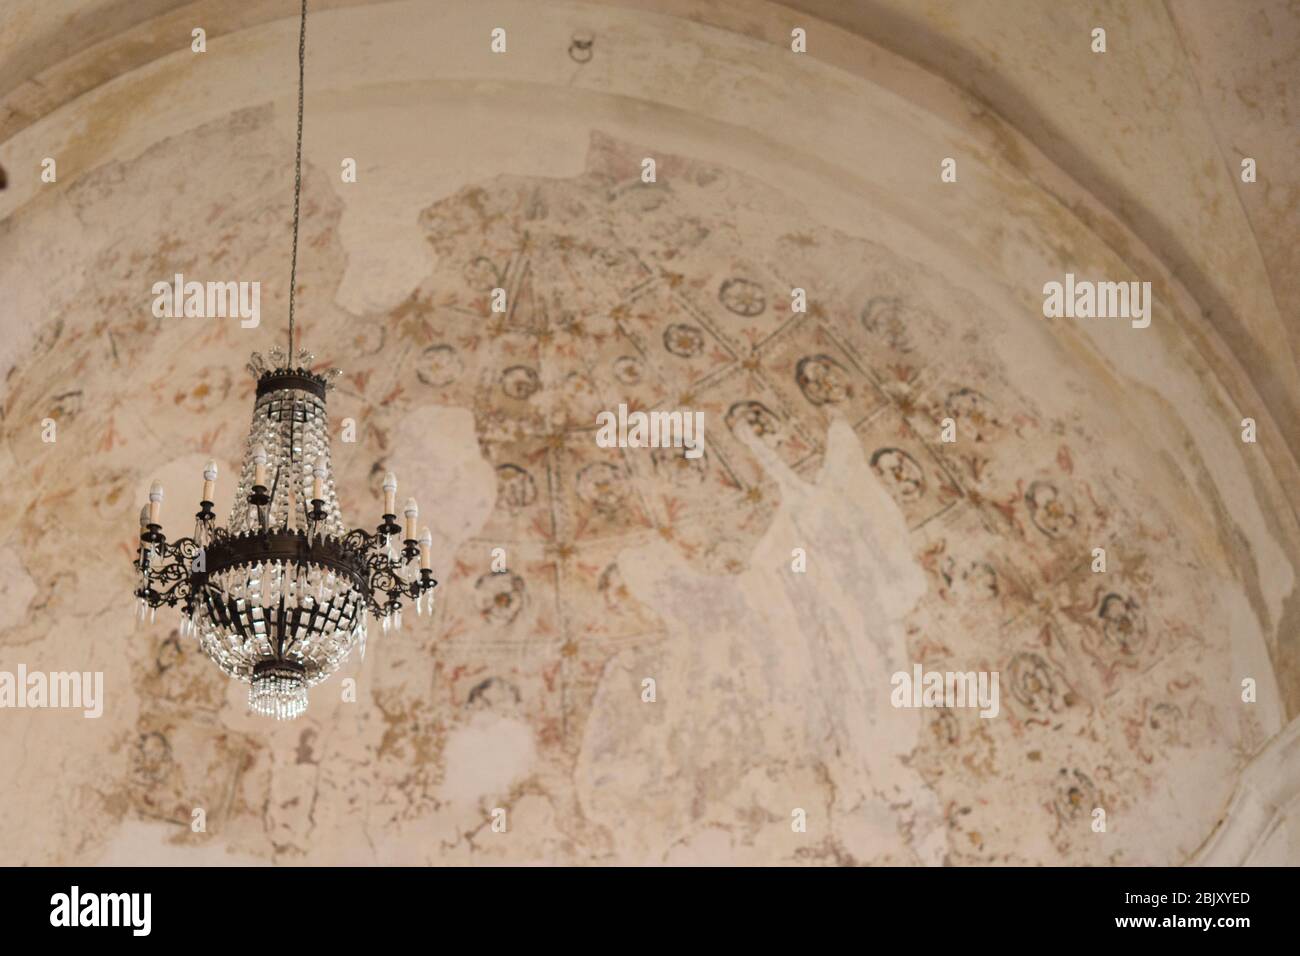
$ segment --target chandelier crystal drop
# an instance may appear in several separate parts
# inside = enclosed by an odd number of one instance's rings
[[[302,0],[299,52],[298,129],[288,319],[288,352],[273,346],[266,359],[254,352],[247,367],[257,381],[253,415],[230,517],[225,527],[218,526],[213,508],[217,467],[210,461],[203,473],[203,491],[192,537],[168,542],[161,528],[162,486],[155,480],[140,518],[140,545],[137,554],[137,620],[153,620],[158,606],[179,607],[181,635],[196,637],[199,648],[229,676],[249,685],[250,710],[282,720],[296,718],[307,710],[307,689],[328,678],[347,660],[354,646],[364,655],[370,616],[376,618],[384,631],[401,626],[402,599],[412,599],[418,613],[432,612],[431,534],[426,527],[417,539],[418,505],[410,498],[404,507],[405,527],[397,525],[396,478],[389,472],[383,484],[385,510],[375,533],[345,527],[339,508],[331,466],[326,396],[341,372],[331,367],[324,375],[311,371],[316,358],[304,349],[293,355],[295,294],[300,202],[306,0]]]

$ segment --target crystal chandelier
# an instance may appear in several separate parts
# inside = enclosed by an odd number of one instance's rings
[[[412,599],[419,614],[432,610],[431,534],[426,527],[417,539],[418,508],[413,498],[405,502],[405,528],[396,524],[396,480],[390,472],[384,480],[384,513],[375,533],[344,527],[331,470],[326,396],[340,370],[332,369],[323,375],[310,371],[315,357],[303,349],[293,355],[294,308],[300,196],[306,4],[303,0],[299,52],[299,98],[291,276],[288,314],[289,352],[273,347],[266,362],[255,352],[248,367],[257,380],[255,406],[232,511],[226,527],[217,526],[213,505],[217,468],[208,462],[193,536],[169,542],[161,530],[162,486],[154,481],[141,516],[138,558],[137,618],[152,620],[159,606],[180,607],[181,634],[196,636],[199,647],[229,676],[250,685],[249,704],[252,711],[280,719],[294,719],[307,709],[307,689],[331,676],[358,644],[363,657],[370,616],[378,619],[383,630],[400,627],[403,598]]]

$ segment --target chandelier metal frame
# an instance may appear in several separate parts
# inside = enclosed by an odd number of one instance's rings
[[[275,483],[286,482],[283,524],[271,519],[273,489],[255,478],[246,498],[252,525],[244,531],[218,526],[210,494],[216,478],[215,465],[209,463],[193,536],[168,541],[158,520],[163,492],[156,482],[141,516],[140,544],[134,564],[140,583],[135,591],[141,620],[163,606],[180,608],[182,633],[192,634],[207,626],[209,640],[224,637],[241,643],[244,656],[257,658],[248,667],[219,660],[206,645],[204,649],[232,676],[253,683],[249,704],[276,717],[298,716],[305,708],[305,688],[326,678],[338,665],[308,668],[301,659],[301,652],[333,625],[347,623],[349,637],[359,639],[363,655],[370,614],[379,619],[384,630],[400,628],[403,600],[410,599],[419,613],[432,609],[432,590],[438,584],[430,568],[431,533],[414,536],[414,522],[418,512],[413,499],[406,504],[406,538],[393,506],[397,482],[390,474],[383,485],[388,509],[373,533],[359,527],[340,534],[328,531],[332,516],[324,496],[326,469],[316,464],[310,508],[293,506],[292,476],[277,467]],[[234,597],[217,583],[223,571],[258,575],[274,567],[289,581],[299,582],[313,570],[330,577],[328,590],[322,581],[316,593],[287,582],[278,602],[269,608],[260,602],[261,592]],[[304,367],[263,370],[258,379],[258,397],[275,394],[311,395],[323,402],[331,383]],[[273,703],[267,708],[257,706],[257,686],[260,678],[273,690],[293,692],[270,694],[298,701],[284,713]],[[248,460],[255,463],[266,454],[254,441],[260,404],[254,414],[254,435],[250,434]],[[296,464],[298,441],[290,433],[287,466]],[[263,640],[268,654],[247,650]],[[253,475],[261,475],[266,468],[253,464]],[[290,413],[290,429],[301,420]],[[231,525],[238,524],[238,501]],[[304,527],[291,527],[300,518]]]

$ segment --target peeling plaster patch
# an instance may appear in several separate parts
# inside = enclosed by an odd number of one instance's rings
[[[1211,393],[1218,401],[1213,405],[1205,398],[1205,378],[1171,360],[1165,352],[1147,343],[1097,325],[1084,323],[1082,328],[1113,369],[1131,382],[1130,395],[1140,387],[1159,383],[1159,393],[1169,400],[1164,405],[1177,414],[1220,494],[1221,503],[1250,545],[1269,617],[1261,626],[1275,627],[1281,617],[1283,605],[1296,585],[1295,570],[1274,532],[1279,526],[1266,517],[1266,508],[1257,495],[1246,463],[1238,425],[1242,413],[1231,413],[1232,401],[1218,389]],[[1143,434],[1160,435],[1166,433],[1153,423]]]
[[[96,866],[265,866],[271,863],[251,855],[231,853],[224,845],[209,842],[199,845],[186,842],[176,843],[176,837],[188,834],[188,829],[172,824],[129,820],[122,823],[103,850]]]
[[[473,412],[468,409],[426,405],[403,416],[395,430],[393,447],[400,449],[428,449],[428,456],[411,459],[398,454],[391,459],[394,469],[400,469],[399,480],[422,505],[420,523],[429,527],[433,536],[434,562],[446,570],[456,550],[483,527],[494,507],[496,498],[496,474],[492,466],[483,456],[479,445]],[[455,502],[455,508],[439,507],[439,502]]]
[[[9,610],[9,624],[0,629],[0,634],[26,618],[29,606],[38,593],[34,582],[23,565],[19,553],[12,547],[0,548],[0,603]]]
[[[1199,850],[1191,862],[1196,865],[1219,866],[1267,865],[1294,865],[1295,857],[1288,854],[1288,845],[1293,843],[1294,809],[1300,799],[1300,718],[1293,721],[1262,750],[1240,774],[1232,800],[1219,827]]]
[[[449,733],[444,753],[446,772],[439,796],[454,803],[471,803],[484,797],[504,797],[511,784],[527,776],[536,762],[536,749],[532,729],[520,721],[484,712],[476,714],[465,724]]]
[[[624,659],[622,680],[613,661],[600,687],[578,764],[576,788],[586,813],[611,830],[626,853],[653,853],[629,844],[635,834],[667,829],[663,845],[693,846],[691,860],[745,859],[743,845],[763,844],[758,856],[777,850],[792,858],[802,843],[790,828],[790,810],[803,806],[812,821],[805,846],[838,832],[842,849],[856,860],[939,864],[945,852],[945,830],[936,797],[903,760],[914,748],[921,725],[919,713],[890,706],[890,675],[905,665],[907,651],[899,622],[925,593],[927,581],[912,557],[904,517],[871,470],[853,431],[839,420],[829,430],[826,464],[817,484],[806,484],[760,443],[749,441],[768,474],[781,486],[782,504],[744,574],[713,578],[694,571],[664,542],[623,551],[618,559],[630,592],[663,616],[668,632],[667,648],[658,661],[644,661],[658,682],[659,702],[644,705],[627,679],[635,665]],[[791,548],[804,547],[810,559],[806,575],[790,571]],[[733,832],[725,847],[706,831],[720,826]],[[652,718],[635,719],[634,708],[655,707]],[[763,821],[755,824],[754,806],[761,807]]]
[[[582,173],[590,127],[586,118],[567,116],[554,109],[555,90],[510,89],[509,93],[496,92],[471,82],[448,80],[436,83],[394,84],[368,90],[369,95],[392,107],[368,102],[364,110],[349,106],[321,113],[315,125],[318,156],[352,156],[360,142],[367,145],[358,157],[358,181],[343,184],[337,164],[323,167],[343,207],[338,232],[349,256],[336,296],[339,306],[358,314],[394,309],[428,276],[431,249],[412,209],[443,200],[467,182],[502,174],[572,177]],[[517,123],[483,124],[475,120],[488,111],[517,110],[523,115],[547,115],[550,123],[545,135],[537,136],[527,151],[517,150]],[[437,124],[411,123],[409,103],[412,98],[453,116]],[[466,151],[461,140],[443,135],[448,128],[475,128],[476,151]]]

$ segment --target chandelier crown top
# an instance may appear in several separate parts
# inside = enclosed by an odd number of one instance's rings
[[[315,360],[314,354],[301,348],[293,362],[284,350],[277,346],[270,349],[265,359],[259,352],[252,353],[246,368],[257,380],[257,396],[283,389],[295,389],[312,393],[323,399],[325,392],[335,388],[336,381],[342,374],[342,370],[332,366],[321,373],[311,370]]]

